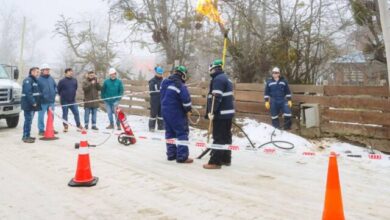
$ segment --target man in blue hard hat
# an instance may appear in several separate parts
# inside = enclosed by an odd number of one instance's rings
[[[156,124],[156,120],[157,122],[157,129],[159,130],[163,130],[164,128],[163,119],[161,113],[160,91],[161,81],[162,83],[164,70],[161,66],[156,66],[154,70],[155,72],[155,76],[149,81],[150,103],[150,110],[149,127],[149,131],[154,132],[155,130]]]

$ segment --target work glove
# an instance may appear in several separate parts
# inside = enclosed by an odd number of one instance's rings
[[[291,110],[292,106],[292,101],[290,99],[288,102],[288,106]]]
[[[191,117],[192,116],[192,112],[190,111],[186,113],[187,117]]]
[[[270,103],[271,102],[267,101],[265,103],[265,107],[268,111],[270,108]]]
[[[208,113],[208,118],[209,120],[213,120],[214,119],[214,115],[212,113]]]

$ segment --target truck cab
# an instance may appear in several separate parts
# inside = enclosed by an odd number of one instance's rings
[[[4,64],[0,64],[0,119],[6,119],[7,125],[10,128],[14,128],[18,125],[19,119],[19,114],[21,111],[21,95],[22,89],[20,85],[15,81],[19,78],[19,73],[18,69],[14,66],[6,65]]]

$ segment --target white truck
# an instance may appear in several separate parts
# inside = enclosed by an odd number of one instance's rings
[[[2,64],[0,64],[0,119],[6,119],[7,125],[10,128],[14,128],[18,125],[19,119],[19,114],[21,111],[21,95],[22,89],[20,85],[16,81],[19,76],[19,72],[17,68],[13,66]]]

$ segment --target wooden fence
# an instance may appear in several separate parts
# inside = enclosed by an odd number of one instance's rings
[[[389,92],[387,87],[368,87],[346,86],[325,86],[303,85],[289,85],[293,94],[292,99],[294,104],[293,111],[294,116],[293,123],[293,128],[299,132],[303,129],[300,122],[300,113],[299,104],[310,103],[317,103],[320,107],[320,125],[319,130],[320,136],[349,136],[353,135],[377,139],[390,140],[390,105]],[[264,106],[264,84],[238,83],[234,85],[234,91],[236,114],[237,118],[249,117],[262,122],[271,123],[270,117]],[[124,81],[126,94],[132,94],[130,100],[122,100],[121,105],[125,105],[127,113],[138,115],[149,115],[149,93],[143,93],[148,90],[147,81]],[[208,82],[189,82],[188,86],[191,94],[193,107],[198,109],[202,116],[205,114],[206,95],[208,91]],[[199,126],[206,127],[207,121],[202,118]]]

